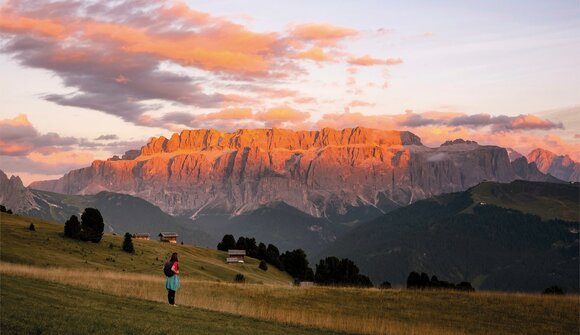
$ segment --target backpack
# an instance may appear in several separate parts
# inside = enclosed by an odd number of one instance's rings
[[[165,276],[170,277],[174,276],[175,273],[171,270],[173,263],[170,261],[164,264],[163,271],[165,275]]]

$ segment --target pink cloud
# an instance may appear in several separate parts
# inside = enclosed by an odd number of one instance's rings
[[[377,104],[364,101],[358,100],[353,100],[347,105],[350,107],[368,107],[377,106],[375,105]]]
[[[348,111],[344,113],[326,113],[314,125],[319,128],[325,127],[340,128],[361,126],[365,127],[389,130],[409,130],[420,136],[424,144],[430,146],[438,146],[448,140],[459,138],[474,140],[482,144],[498,145],[504,147],[510,147],[522,153],[526,153],[538,147],[545,148],[560,154],[567,154],[575,160],[580,162],[580,144],[572,143],[554,134],[542,134],[537,132],[560,128],[562,125],[530,115],[513,117],[503,115],[491,117],[484,114],[468,115],[458,112],[443,112],[433,111],[418,113],[408,110],[404,114],[386,115],[368,115]]]

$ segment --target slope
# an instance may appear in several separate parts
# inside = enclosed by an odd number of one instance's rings
[[[361,225],[339,239],[319,256],[333,255],[352,258],[361,267],[361,272],[366,273],[376,282],[387,280],[403,286],[410,271],[422,271],[437,275],[440,279],[456,282],[468,280],[478,289],[524,291],[540,291],[552,285],[558,285],[569,291],[578,292],[578,253],[578,215],[572,215],[578,208],[578,185],[568,185],[518,181],[508,184],[484,183],[467,191],[439,196],[418,202]],[[542,220],[539,215],[553,220]]]
[[[160,231],[176,231],[180,236],[179,241],[186,243],[209,247],[215,245],[214,240],[206,233],[192,227],[191,221],[185,218],[175,217],[167,214],[156,206],[142,199],[128,195],[108,192],[103,192],[93,195],[66,195],[30,189],[36,203],[35,207],[23,212],[23,214],[40,218],[57,221],[63,223],[73,215],[80,216],[84,208],[91,207],[99,209],[105,221],[106,231],[121,234],[126,232],[135,233],[148,233],[154,238]]]
[[[123,237],[105,234],[101,242],[96,244],[69,239],[62,237],[63,225],[49,221],[0,213],[0,230],[1,238],[0,259],[4,262],[54,267],[75,268],[89,270],[109,270],[158,275],[162,276],[162,265],[172,252],[179,252],[181,272],[189,278],[211,280],[232,281],[237,272],[243,274],[248,282],[255,283],[287,284],[292,281],[288,275],[272,267],[265,271],[258,269],[259,261],[249,258],[245,264],[229,265],[225,263],[226,253],[214,250],[186,245],[172,245],[155,241],[133,240],[136,253],[130,254],[121,250]],[[35,225],[36,231],[27,230],[31,223]]]

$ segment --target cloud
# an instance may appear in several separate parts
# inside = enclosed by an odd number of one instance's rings
[[[3,39],[0,51],[26,67],[48,70],[60,78],[69,92],[48,92],[42,95],[45,100],[61,105],[92,109],[119,117],[125,121],[138,125],[155,127],[164,125],[162,118],[150,116],[166,113],[179,113],[184,107],[200,109],[221,109],[227,107],[246,107],[261,108],[273,102],[263,100],[293,98],[300,102],[299,93],[285,87],[290,82],[309,75],[307,62],[347,64],[347,53],[343,42],[364,37],[355,29],[323,23],[297,24],[279,32],[257,32],[225,18],[194,10],[183,1],[127,0],[104,2],[95,0],[46,2],[33,0],[7,0],[0,5],[0,33]],[[224,83],[245,83],[256,90],[228,87]],[[387,65],[398,63],[397,59],[384,59],[379,61]],[[180,114],[168,114],[167,119],[175,119]]]
[[[319,47],[335,47],[341,41],[345,39],[355,37],[360,34],[357,30],[349,28],[320,23],[311,23],[307,24],[303,24],[295,25],[290,31],[290,39],[302,42],[310,42]]]
[[[563,129],[563,123],[557,123],[531,115],[519,115],[514,117],[502,115],[496,116],[492,116],[488,114],[475,114],[456,117],[447,121],[447,124],[451,126],[463,126],[475,128],[491,126],[493,131],[496,132],[522,130],[542,130]]]
[[[377,106],[375,105],[377,104],[364,101],[358,100],[353,100],[347,105],[350,107],[368,107]]]
[[[372,57],[368,55],[365,55],[360,57],[353,57],[349,58],[347,62],[352,65],[364,66],[383,65],[393,65],[402,64],[403,60],[399,58],[393,58],[381,59]]]
[[[72,145],[77,144],[78,140],[72,137],[62,137],[55,133],[40,134],[32,125],[24,113],[12,119],[8,119],[0,120],[0,155],[19,156],[23,156],[35,151],[49,152],[55,150],[62,149],[66,149]]]
[[[573,140],[564,139],[554,134],[545,134],[545,132],[563,127],[563,123],[558,123],[531,115],[508,116],[504,115],[492,116],[485,114],[468,115],[460,112],[446,112],[432,111],[419,113],[409,110],[402,114],[388,115],[366,115],[358,112],[332,113],[325,114],[315,124],[316,128],[330,127],[339,129],[360,126],[379,129],[396,130],[409,130],[421,137],[423,143],[428,146],[436,147],[448,140],[460,138],[474,140],[481,144],[496,145],[504,147],[510,147],[525,154],[538,147],[545,148],[560,154],[567,154],[575,160],[580,162],[580,144]]]
[[[117,140],[120,138],[117,135],[113,134],[107,134],[105,135],[101,135],[98,137],[94,139],[96,140]]]
[[[103,143],[104,142],[94,142],[84,138],[68,137],[63,137],[53,132],[42,134],[36,129],[24,114],[21,114],[11,119],[0,119],[0,156],[25,156],[32,157],[33,154],[54,155],[59,153],[72,151],[85,148],[96,149],[104,149],[120,153],[142,146],[144,141],[119,141]],[[117,140],[118,136],[111,134],[99,136],[96,140]]]
[[[332,61],[336,58],[327,53],[322,49],[318,47],[313,47],[309,49],[295,54],[293,57],[299,59],[307,59],[312,60],[318,62],[323,62]]]

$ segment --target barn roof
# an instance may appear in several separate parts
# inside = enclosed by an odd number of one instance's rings
[[[162,232],[157,236],[162,237],[178,237],[179,235],[177,233],[173,232]]]

